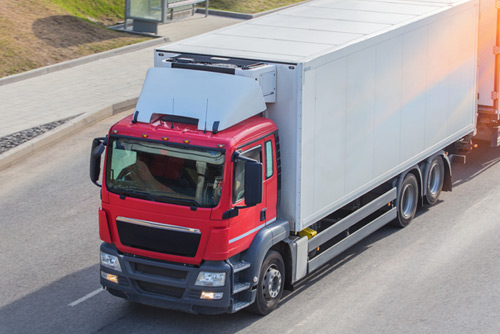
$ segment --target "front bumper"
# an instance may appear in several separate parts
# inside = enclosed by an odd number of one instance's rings
[[[118,284],[114,283],[101,277],[101,283],[111,294],[128,300],[158,307],[191,313],[218,314],[231,312],[232,307],[231,290],[231,266],[223,261],[206,261],[200,266],[193,266],[153,260],[119,253],[113,244],[103,243],[100,250],[116,257],[120,260],[121,272],[112,270],[101,265],[100,271],[118,276]],[[200,271],[217,272],[226,272],[226,279],[225,286],[219,287],[209,287],[195,286],[196,279]],[[217,300],[200,299],[202,291],[209,292],[223,293],[222,298]]]

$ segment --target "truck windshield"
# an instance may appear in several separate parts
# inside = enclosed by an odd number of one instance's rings
[[[213,149],[196,148],[172,146],[167,144],[128,138],[111,138],[107,157],[106,184],[109,191],[124,196],[134,197],[152,201],[199,207],[215,207],[219,202],[221,193],[224,162],[224,153]]]

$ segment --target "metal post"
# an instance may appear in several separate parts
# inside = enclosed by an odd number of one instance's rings
[[[206,2],[205,9],[205,17],[209,16],[208,15],[209,0],[204,1]]]
[[[166,6],[167,6],[167,2],[166,0],[162,0],[161,4],[162,12],[162,23],[166,23],[167,22],[167,18],[168,10]]]
[[[125,0],[124,17],[124,24],[123,29],[126,30],[127,30],[127,21],[128,15],[129,1],[131,0]]]

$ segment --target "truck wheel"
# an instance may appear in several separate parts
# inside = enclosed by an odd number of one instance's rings
[[[427,178],[426,191],[425,202],[430,205],[434,205],[437,201],[441,192],[443,186],[444,180],[444,165],[443,160],[439,155],[432,160],[428,171]]]
[[[405,177],[403,181],[399,190],[398,200],[397,204],[398,208],[397,215],[397,219],[394,224],[399,227],[406,227],[411,221],[416,213],[418,201],[418,184],[417,179],[414,174],[408,173]]]
[[[283,293],[285,277],[285,268],[282,256],[277,251],[269,251],[266,256],[261,267],[256,293],[257,293],[255,302],[249,307],[249,311],[262,315],[268,314],[276,308],[280,300]]]

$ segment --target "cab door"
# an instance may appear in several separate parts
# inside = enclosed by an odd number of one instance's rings
[[[245,164],[246,160],[237,158],[233,165],[232,194],[232,202],[233,208],[237,208],[237,215],[230,219],[229,240],[229,248],[233,251],[237,248],[238,252],[248,248],[256,233],[268,223],[274,221],[276,216],[276,190],[277,184],[276,169],[273,161],[274,135],[269,135],[262,139],[243,147],[239,151],[239,156],[244,158],[251,159],[263,164],[262,173],[263,187],[262,202],[252,207],[246,207],[245,198],[245,187],[244,183],[245,173]]]

